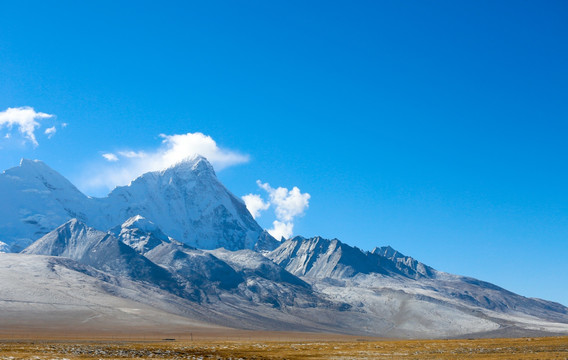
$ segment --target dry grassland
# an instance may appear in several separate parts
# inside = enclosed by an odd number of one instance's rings
[[[32,341],[7,340],[0,342],[0,359],[123,359],[127,358],[148,359],[464,359],[568,359],[568,337],[550,337],[544,338],[458,340],[371,341],[366,340],[336,341],[254,341],[250,340],[232,341],[190,341],[134,342],[110,342]]]

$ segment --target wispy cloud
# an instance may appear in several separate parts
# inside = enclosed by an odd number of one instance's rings
[[[54,136],[57,131],[56,127],[54,126],[51,127],[46,129],[44,132],[47,136],[49,140],[50,139]]]
[[[310,194],[306,193],[302,193],[298,187],[294,187],[290,190],[283,187],[273,188],[267,183],[262,183],[259,179],[256,184],[268,194],[269,199],[265,202],[259,194],[249,194],[242,197],[248,209],[255,218],[259,217],[261,211],[267,210],[270,206],[274,206],[274,212],[277,220],[273,221],[273,228],[268,230],[271,235],[277,239],[288,238],[293,235],[294,220],[296,217],[303,216],[309,205]]]
[[[141,151],[138,152],[134,151],[120,151],[119,154],[120,155],[123,157],[128,158],[143,158],[147,156],[147,155],[145,152]]]
[[[145,172],[161,170],[169,167],[191,156],[198,154],[206,157],[216,170],[219,171],[227,167],[248,162],[250,156],[238,152],[220,147],[211,137],[199,132],[193,133],[167,135],[161,134],[162,141],[154,150],[123,149],[119,151],[103,153],[102,156],[108,161],[91,166],[79,184],[85,191],[99,193],[103,190],[110,190],[117,186],[125,185]]]
[[[111,162],[115,162],[119,160],[117,156],[118,155],[116,155],[112,153],[103,153],[102,156],[104,158],[108,161]]]
[[[6,127],[11,130],[16,127],[25,140],[29,141],[35,146],[39,146],[34,132],[40,127],[40,120],[54,117],[54,115],[35,111],[32,107],[26,107],[9,108],[4,111],[0,112],[0,128]],[[52,132],[48,133],[46,129],[48,137],[53,135],[55,132],[55,128]]]

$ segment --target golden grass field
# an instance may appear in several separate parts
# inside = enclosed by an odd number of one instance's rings
[[[105,341],[37,340],[21,340],[11,339],[0,341],[0,359],[124,359],[128,358],[147,359],[465,359],[568,359],[568,337],[460,340],[424,340],[398,341],[388,340],[380,341],[365,339],[350,338],[340,341],[336,335],[327,337],[308,333],[302,341],[301,334],[296,333],[288,338],[281,334],[261,340],[251,335],[255,339],[222,340],[144,341],[125,341],[109,340]]]

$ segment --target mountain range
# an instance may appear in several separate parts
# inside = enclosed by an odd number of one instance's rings
[[[335,239],[295,237],[278,242],[257,224],[240,199],[229,192],[218,180],[212,167],[205,158],[195,155],[165,170],[143,174],[126,186],[116,188],[105,198],[87,197],[62,176],[40,161],[22,160],[21,165],[0,173],[0,242],[0,280],[3,284],[0,299],[0,326],[25,326],[47,328],[118,327],[129,328],[162,324],[166,326],[212,326],[245,329],[309,331],[405,338],[429,338],[568,334],[568,308],[558,303],[521,296],[484,281],[442,272],[386,246],[364,251]]]

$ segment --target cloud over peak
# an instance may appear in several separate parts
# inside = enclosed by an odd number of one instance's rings
[[[117,186],[125,185],[142,174],[151,171],[156,171],[164,169],[176,164],[190,156],[198,154],[206,157],[217,171],[232,166],[248,162],[250,156],[218,146],[212,137],[199,132],[191,133],[170,135],[160,134],[161,142],[155,149],[146,150],[128,149],[123,149],[119,151],[105,152],[100,155],[106,160],[106,162],[93,167],[81,182],[81,186],[88,190],[110,190]]]
[[[211,137],[199,132],[191,133],[176,135],[171,135],[159,134],[163,139],[162,143],[165,147],[165,151],[161,155],[163,162],[170,166],[177,163],[194,154],[198,154],[207,158],[217,171],[235,165],[245,163],[249,161],[249,156],[241,154],[232,150],[221,148],[216,143]]]

